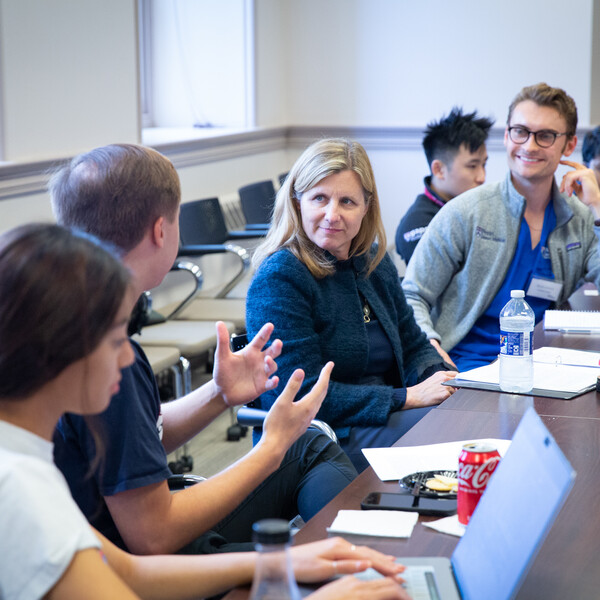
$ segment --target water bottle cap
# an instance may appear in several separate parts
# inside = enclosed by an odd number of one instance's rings
[[[264,519],[253,524],[253,540],[258,543],[263,544],[285,544],[289,543],[291,537],[289,524],[287,521],[280,519]]]
[[[525,292],[522,290],[511,290],[511,298],[524,298],[525,296]]]

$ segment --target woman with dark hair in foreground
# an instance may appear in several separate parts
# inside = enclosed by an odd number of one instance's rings
[[[255,552],[204,556],[134,556],[121,551],[91,528],[71,497],[66,482],[53,463],[52,435],[59,417],[66,411],[90,416],[104,410],[119,387],[120,373],[134,358],[127,336],[127,324],[134,299],[129,288],[129,274],[118,259],[93,239],[53,225],[28,225],[0,235],[0,515],[0,597],[6,600],[50,598],[193,598],[212,595],[251,581],[256,561]],[[315,599],[356,598],[407,598],[405,593],[395,580],[402,569],[391,558],[369,549],[355,547],[337,537],[292,549],[295,577],[304,582],[325,580],[337,573],[353,573],[372,566],[388,577],[375,582],[361,582],[353,578],[343,578],[323,587],[313,594]]]

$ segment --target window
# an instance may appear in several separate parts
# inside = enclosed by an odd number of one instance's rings
[[[254,126],[253,28],[254,0],[139,0],[140,83],[143,127],[164,128],[225,128],[246,129]]]

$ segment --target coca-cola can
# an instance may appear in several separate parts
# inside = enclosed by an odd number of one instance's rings
[[[500,455],[496,447],[489,443],[473,442],[464,445],[459,456],[457,504],[458,519],[461,524],[467,525],[486,487],[488,482],[500,459]]]

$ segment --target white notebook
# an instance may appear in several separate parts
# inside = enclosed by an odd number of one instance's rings
[[[546,347],[533,350],[534,372],[533,389],[529,394],[534,395],[567,399],[583,393],[595,388],[597,378],[600,374],[600,353],[576,350]],[[456,378],[445,382],[446,385],[488,390],[499,391],[499,360],[494,363],[459,373]]]
[[[546,310],[544,317],[544,330],[556,330],[575,333],[579,332],[594,333],[600,333],[600,311],[579,311],[557,310]]]

